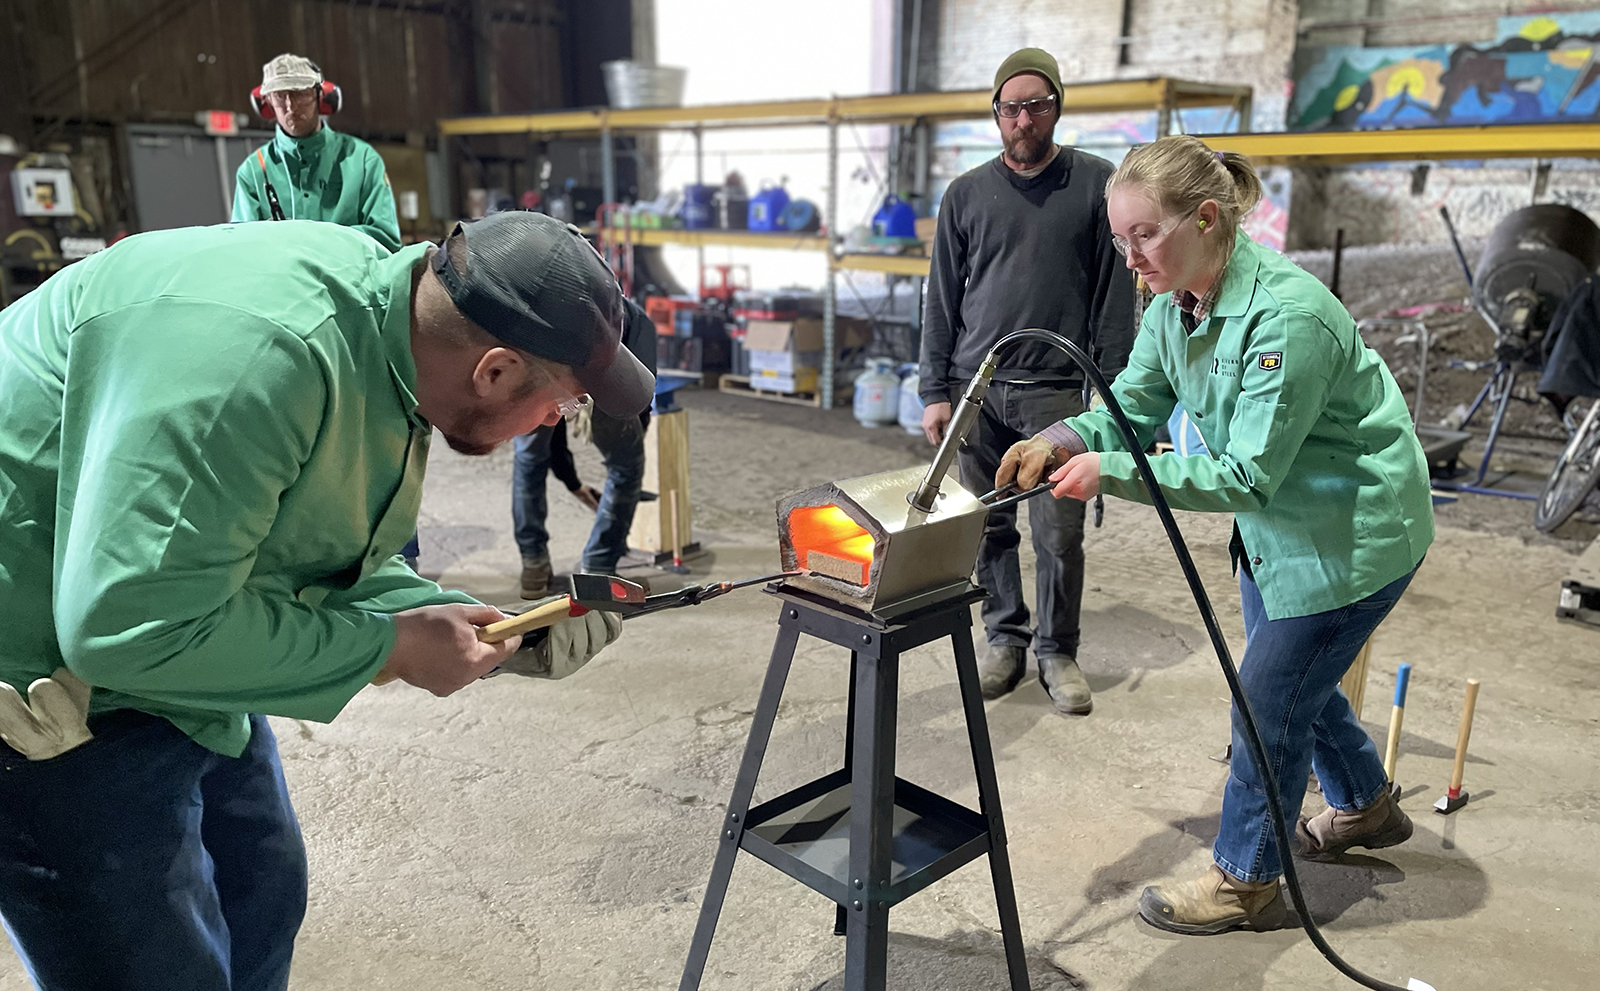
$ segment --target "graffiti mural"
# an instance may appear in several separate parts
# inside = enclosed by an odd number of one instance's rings
[[[1322,49],[1318,61],[1297,80],[1295,98],[1290,111],[1291,130],[1339,130],[1596,120],[1600,115],[1600,10],[1582,12],[1500,18],[1495,42],[1382,48],[1332,47]]]

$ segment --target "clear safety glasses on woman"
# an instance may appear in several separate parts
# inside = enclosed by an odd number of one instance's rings
[[[1183,221],[1194,214],[1198,207],[1180,216],[1166,219],[1153,227],[1148,227],[1130,232],[1130,237],[1113,234],[1112,239],[1113,246],[1118,253],[1125,256],[1132,250],[1142,254],[1154,248]]]

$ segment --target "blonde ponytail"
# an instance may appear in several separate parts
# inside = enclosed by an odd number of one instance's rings
[[[1219,205],[1218,229],[1226,235],[1220,242],[1230,247],[1240,220],[1262,199],[1262,185],[1248,158],[1235,152],[1215,152],[1196,137],[1176,134],[1130,150],[1107,184],[1107,194],[1117,187],[1141,189],[1153,195],[1170,216],[1186,216],[1209,198]]]

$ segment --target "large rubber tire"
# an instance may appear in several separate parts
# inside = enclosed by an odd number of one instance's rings
[[[1570,458],[1565,452],[1552,473],[1535,507],[1534,524],[1542,532],[1551,532],[1567,520],[1600,484],[1600,418],[1588,420],[1587,429],[1574,446],[1569,445]]]

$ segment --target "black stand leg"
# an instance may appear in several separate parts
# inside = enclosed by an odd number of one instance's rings
[[[1007,848],[1007,842],[991,745],[976,667],[975,655],[970,632],[962,631],[952,635],[953,650],[977,782],[980,812],[988,821],[990,839],[989,861],[1012,991],[1028,991],[1030,986]]]
[[[744,754],[729,804],[711,876],[705,893],[686,965],[679,986],[679,991],[695,991],[699,986],[739,848],[746,818],[799,636],[794,626],[780,625]]]
[[[846,775],[851,774],[855,736],[855,723],[857,708],[857,696],[856,681],[859,668],[859,657],[856,651],[851,651],[847,709],[845,728],[846,735],[843,762],[843,769]],[[836,906],[835,920],[833,932],[835,936],[846,936],[848,931],[848,917],[845,905]]]
[[[881,657],[856,654],[854,688],[856,703],[853,724],[851,794],[850,870],[845,979],[845,991],[880,991],[886,986],[889,904],[885,897],[890,879],[894,810],[898,680],[898,652],[886,648]]]

